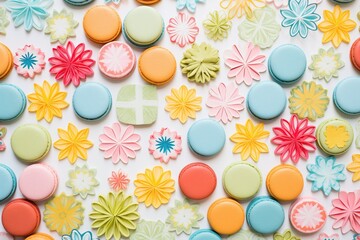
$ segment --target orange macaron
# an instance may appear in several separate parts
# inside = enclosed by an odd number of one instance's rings
[[[8,47],[2,43],[0,41],[0,60],[1,58],[0,65],[0,80],[4,78],[11,72],[13,65],[13,58],[12,53]]]

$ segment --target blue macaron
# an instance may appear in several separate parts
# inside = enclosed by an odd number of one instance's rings
[[[94,1],[95,0],[63,0],[67,3],[74,6],[81,6],[86,5]]]
[[[209,229],[200,229],[191,234],[189,240],[220,240],[222,239],[218,234],[213,231]]]
[[[16,176],[15,175],[12,169],[5,165],[0,163],[0,202],[3,202],[11,198],[14,194],[16,190],[17,184]]]
[[[24,111],[26,107],[26,100],[27,100],[26,96],[22,90],[14,85],[2,83],[3,84],[0,84],[0,122],[3,121],[11,121],[16,119],[20,116],[21,116]]]
[[[358,77],[350,77],[340,81],[339,81],[335,88],[333,92],[333,100],[336,107],[342,112],[349,115],[356,115],[360,114],[360,78]]]

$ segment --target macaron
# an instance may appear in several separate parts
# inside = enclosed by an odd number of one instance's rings
[[[212,203],[209,208],[207,213],[207,217],[209,224],[213,230],[219,234],[229,235],[235,233],[239,231],[243,225],[245,218],[244,210],[240,203],[232,199],[228,198],[221,198]]]
[[[77,116],[85,120],[89,120],[90,121],[94,120],[98,120],[106,116],[110,112],[112,105],[112,97],[110,91],[103,85],[99,83],[93,82],[83,84],[76,89],[74,93],[72,101],[74,110]]]
[[[349,122],[343,119],[336,118],[332,118],[322,122],[316,129],[316,133],[317,143],[321,150],[330,155],[340,155],[346,152],[350,148],[353,141],[354,136],[352,127]]]
[[[333,92],[333,100],[336,107],[342,112],[349,115],[356,115],[360,114],[360,78],[358,77],[350,77],[338,82]]]
[[[200,229],[191,234],[189,240],[221,240],[222,238],[215,232],[209,229]]]
[[[0,65],[0,80],[6,77],[11,71],[13,67],[13,56],[11,50],[4,44],[0,42],[0,60],[1,58]]]
[[[292,201],[296,199],[301,193],[303,189],[304,183],[303,177],[300,171],[295,167],[291,165],[283,164],[275,167],[271,169],[267,176],[266,181],[266,186],[269,193],[272,197],[279,201]]]
[[[53,240],[55,239],[51,236],[45,233],[38,233],[34,234],[24,239],[27,240]]]
[[[270,75],[274,81],[281,85],[286,85],[293,84],[300,80],[304,73],[306,69],[307,63],[306,57],[302,49],[295,45],[291,44],[287,44],[279,46],[272,51],[268,60],[268,68]]]
[[[191,150],[195,153],[202,156],[206,157],[210,157],[215,155],[219,153],[223,148],[225,144],[226,135],[223,127],[216,121],[212,119],[202,119],[194,122],[188,131],[187,135],[188,145]]]
[[[360,71],[360,38],[358,38],[352,45],[350,51],[350,59],[352,64],[356,69]]]
[[[249,226],[253,231],[257,233],[266,235],[275,233],[276,231],[280,229],[284,222],[285,216],[284,210],[282,206],[275,200],[269,197],[265,196],[261,196],[253,199],[248,205],[246,212],[246,219]]]
[[[237,200],[245,200],[249,199],[253,197],[257,194],[261,187],[262,182],[262,178],[260,170],[254,165],[250,164],[246,162],[237,162],[228,166],[224,171],[222,177],[222,181],[223,187],[226,193],[231,197]]]
[[[58,186],[58,178],[56,172],[50,166],[43,164],[34,164],[25,168],[21,174],[19,180],[19,188],[24,197],[32,201],[43,201],[48,199],[53,196]]]
[[[21,237],[25,237],[30,235],[34,233],[38,228],[40,224],[41,220],[41,216],[39,208],[33,203],[24,199],[15,199],[8,203],[4,208],[2,212],[2,223],[5,230],[10,234],[14,236]]]
[[[63,0],[67,3],[74,6],[81,6],[86,5],[94,1],[95,0]]]
[[[159,2],[161,0],[137,0],[138,3],[146,5],[151,5]]]
[[[270,120],[275,118],[279,116],[284,112],[286,105],[287,100],[286,95],[282,87],[278,84],[274,82],[268,81],[264,81],[257,83],[251,87],[248,93],[246,101],[248,111],[254,116],[260,119],[265,120]]]
[[[151,84],[158,85],[164,85],[172,80],[176,72],[176,61],[174,55],[170,51],[166,49],[161,47],[156,46],[147,49],[140,55],[138,63],[138,69],[141,76],[144,80]]]
[[[27,124],[17,127],[12,135],[11,140],[11,146],[14,153],[17,157],[25,163],[34,163],[39,161],[43,159],[47,155],[50,150],[52,143],[51,137],[47,129],[37,124]]]
[[[83,28],[87,37],[92,41],[96,43],[103,44],[110,42],[116,39],[120,34],[122,30],[122,23],[119,15],[115,9],[109,6],[103,5],[99,5],[91,8],[85,13],[83,20]]]
[[[14,85],[10,84],[1,83],[0,86],[0,122],[3,121],[10,121],[15,120],[22,115],[26,107],[26,103],[27,99],[25,94],[24,93],[21,89]],[[1,55],[0,58],[1,60]]]
[[[214,191],[216,187],[217,182],[217,178],[215,173],[211,167],[203,163],[198,162],[189,164],[182,169],[179,175],[178,180],[179,185],[182,192],[187,198],[195,200],[201,200],[206,198],[210,196]]]
[[[11,198],[14,194],[16,190],[17,185],[17,181],[16,176],[13,170],[9,167],[5,165],[0,163],[0,202],[4,202]]]

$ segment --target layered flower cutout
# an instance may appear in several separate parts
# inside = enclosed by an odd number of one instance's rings
[[[228,11],[228,15],[231,20],[235,17],[240,18],[246,14],[247,18],[252,18],[253,16],[254,10],[260,8],[265,7],[266,3],[265,4],[265,0],[221,0],[220,2],[220,6]]]
[[[51,43],[54,43],[58,41],[61,43],[59,44],[65,44],[66,40],[71,37],[75,37],[77,35],[76,34],[74,29],[78,26],[78,22],[73,18],[73,14],[71,12],[67,12],[64,8],[61,12],[54,10],[53,15],[46,19],[47,25],[44,32],[47,34],[50,34],[50,39]]]
[[[159,240],[175,240],[175,238],[174,234],[170,233],[166,224],[160,221],[151,221],[141,220],[138,225],[136,231],[130,236],[130,240],[152,240],[150,239]]]
[[[163,128],[158,132],[152,132],[154,133],[150,136],[149,143],[149,153],[153,155],[155,159],[161,160],[159,161],[163,163],[168,163],[171,159],[175,160],[182,150],[181,143],[182,143],[181,136],[178,135],[176,131],[171,131],[171,130],[167,128]]]
[[[331,79],[335,77],[336,79],[338,76],[338,70],[344,67],[344,63],[341,59],[341,57],[340,53],[335,53],[335,49],[332,47],[327,50],[326,50],[322,48],[319,49],[318,54],[314,55],[311,56],[312,62],[309,66],[309,69],[313,71],[313,78],[315,79],[319,79],[319,80],[323,79],[327,82],[330,82]]]
[[[206,20],[203,21],[203,26],[206,34],[209,38],[214,40],[216,41],[220,41],[228,37],[228,33],[232,25],[230,20],[225,12],[221,11],[213,11],[215,12],[210,12]]]
[[[112,171],[111,177],[108,178],[108,182],[110,186],[111,189],[115,191],[126,190],[130,181],[130,180],[127,175],[127,174],[120,170],[118,172]]]
[[[174,18],[170,18],[169,23],[166,29],[170,37],[170,41],[177,44],[178,45],[183,48],[184,47],[189,44],[190,44],[194,43],[199,32],[199,28],[197,27],[196,20],[195,18],[185,13],[181,12]]]
[[[25,45],[25,47],[21,49],[17,49],[19,50],[15,53],[14,60],[14,62],[15,68],[18,74],[21,75],[26,78],[34,78],[36,74],[40,74],[45,66],[45,54],[41,51],[42,50],[32,45]]]
[[[360,179],[360,154],[353,154],[352,157],[352,161],[348,166],[347,164],[347,169],[348,171],[353,173],[352,181],[359,181]]]
[[[66,183],[66,186],[71,188],[74,196],[79,195],[82,199],[86,199],[88,195],[95,195],[95,189],[99,184],[99,183],[96,178],[96,169],[90,169],[85,165],[81,167],[76,166],[74,170],[70,170],[69,173],[69,179]]]

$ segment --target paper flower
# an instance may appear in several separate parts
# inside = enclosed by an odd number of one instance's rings
[[[238,27],[238,34],[241,39],[247,42],[250,42],[258,46],[263,49],[271,47],[275,41],[278,37],[281,29],[280,25],[276,19],[276,13],[274,9],[270,7],[264,7],[266,8],[257,9],[253,11],[253,18],[246,18]]]
[[[353,236],[353,240],[360,240],[360,234],[354,234]]]
[[[58,158],[59,160],[63,160],[68,157],[68,161],[72,164],[74,164],[78,158],[85,160],[87,159],[87,150],[93,146],[92,142],[87,139],[89,134],[89,128],[86,128],[79,131],[73,124],[69,123],[68,126],[67,131],[63,129],[59,128],[58,133],[60,139],[54,143],[54,147],[60,151]]]
[[[109,184],[111,189],[115,191],[126,190],[130,181],[126,173],[125,173],[120,170],[118,172],[112,171],[112,175],[108,179]]]
[[[240,84],[244,82],[249,87],[253,82],[253,80],[259,81],[261,77],[260,78],[260,73],[265,72],[267,68],[264,63],[265,59],[265,55],[260,54],[260,47],[255,46],[251,43],[247,43],[243,51],[240,45],[233,45],[231,50],[226,50],[224,54],[225,56],[225,65],[231,69],[227,74],[228,78],[235,78],[236,83]]]
[[[107,159],[112,158],[112,163],[117,164],[120,160],[126,164],[129,162],[129,159],[135,159],[136,155],[136,151],[140,150],[141,146],[139,145],[140,135],[134,133],[134,127],[130,125],[131,126],[124,127],[119,123],[115,123],[110,126],[105,126],[103,131],[104,133],[100,135],[99,139],[100,141],[99,149],[104,151],[104,158]]]
[[[181,70],[182,68],[182,73],[186,75],[189,81],[198,83],[203,84],[215,79],[220,68],[219,62],[220,62],[219,54],[218,50],[214,48],[210,45],[204,42],[199,45],[195,43],[183,54],[183,58],[180,62]]]
[[[63,235],[61,239],[62,240],[92,240],[94,239],[91,231],[87,231],[83,233],[81,233],[77,230],[75,229],[73,229],[69,235]]]
[[[359,181],[360,179],[360,154],[353,154],[352,157],[352,161],[348,166],[347,164],[347,169],[348,171],[353,173],[352,180],[353,181]]]
[[[345,234],[351,230],[357,233],[360,233],[360,189],[354,192],[350,192],[340,191],[337,199],[332,200],[333,209],[330,211],[329,216],[335,220],[335,221],[332,227],[335,229],[339,229],[340,227],[342,233]]]
[[[112,3],[117,4],[121,3],[120,2],[120,0],[104,0],[106,4]]]
[[[138,225],[135,232],[130,236],[130,240],[152,240],[150,239],[159,240],[175,240],[175,235],[169,232],[167,227],[163,222],[159,221],[151,221],[141,220]]]
[[[308,126],[308,119],[299,120],[297,115],[292,115],[290,121],[288,121],[285,119],[280,119],[281,127],[274,127],[273,130],[276,136],[270,140],[272,143],[278,145],[274,152],[276,155],[280,155],[281,162],[285,162],[291,159],[294,164],[298,163],[299,159],[301,158],[305,160],[309,159],[309,152],[314,152],[316,149],[315,144],[316,138],[314,134],[315,130],[315,126]]]
[[[35,83],[34,88],[35,92],[28,95],[27,97],[31,105],[28,108],[29,112],[35,112],[37,120],[39,121],[43,119],[50,123],[54,117],[62,118],[62,110],[68,107],[70,105],[66,101],[67,92],[60,92],[60,87],[58,83],[51,85],[46,81],[44,81],[42,86]]]
[[[70,234],[73,229],[77,229],[83,224],[84,214],[84,209],[81,202],[76,200],[75,197],[65,195],[65,193],[61,193],[60,195],[56,196],[46,203],[44,207],[45,209],[43,215],[43,219],[47,227],[51,231],[56,231],[59,235]]]
[[[321,233],[317,239],[315,240],[340,240],[339,235],[337,233],[329,235],[325,233]]]
[[[249,19],[253,17],[254,10],[265,7],[266,3],[265,4],[265,0],[221,0],[220,3],[221,8],[228,11],[228,16],[231,20],[235,17],[240,18],[246,14],[247,18],[249,18]]]
[[[182,10],[186,8],[189,11],[193,13],[195,12],[197,3],[204,3],[207,1],[205,0],[176,0],[176,6],[177,10]]]
[[[131,232],[136,229],[137,224],[136,222],[140,216],[138,212],[138,204],[134,202],[131,196],[127,195],[122,191],[116,194],[110,192],[107,196],[100,195],[97,202],[92,202],[92,211],[89,216],[92,221],[92,228],[97,229],[97,235],[100,237],[104,235],[106,239],[113,239],[118,240],[124,237],[126,238],[129,237]]]
[[[243,229],[241,229],[241,230],[234,234],[229,236],[229,237],[225,239],[229,240],[265,240],[265,238],[256,234],[249,230]]]
[[[83,199],[87,199],[85,198],[89,195],[95,195],[95,191],[94,190],[99,184],[99,183],[96,178],[96,169],[90,169],[85,165],[81,167],[76,166],[74,170],[70,170],[69,173],[69,179],[66,183],[67,188],[68,187],[73,189],[72,190],[74,196],[79,195]]]
[[[323,11],[323,16],[324,20],[318,25],[320,31],[324,33],[322,40],[322,43],[326,43],[331,41],[334,47],[337,48],[342,42],[349,43],[350,41],[350,37],[349,32],[356,28],[356,22],[350,19],[350,10],[343,11],[339,5],[335,5],[333,12],[326,10]]]
[[[169,225],[169,231],[175,231],[177,235],[180,235],[181,233],[190,234],[193,228],[199,228],[199,221],[203,219],[203,215],[199,212],[199,206],[190,204],[185,200],[183,201],[175,200],[175,205],[174,207],[169,209],[168,212],[169,216],[167,217],[166,221]]]
[[[197,27],[196,20],[195,18],[185,13],[181,12],[174,18],[170,18],[169,23],[166,29],[169,35],[170,39],[171,42],[175,43],[181,47],[194,43],[199,32],[199,28]]]
[[[324,133],[325,137],[325,142],[327,146],[331,149],[336,147],[338,148],[342,148],[346,145],[350,138],[349,132],[348,131],[345,126],[337,126],[329,125],[331,126],[327,126]]]
[[[196,89],[188,89],[184,84],[178,89],[171,89],[171,95],[167,95],[165,99],[167,103],[164,109],[170,113],[170,118],[174,120],[177,119],[183,124],[190,118],[195,119],[196,117],[196,112],[202,109],[201,105],[202,97],[196,97]]]
[[[327,50],[326,50],[322,48],[319,49],[318,54],[314,55],[311,56],[313,62],[309,65],[309,69],[313,71],[313,78],[321,80],[321,79],[325,79],[326,82],[328,82],[334,77],[338,78],[338,70],[342,68],[344,66],[344,62],[341,59],[341,54],[339,53],[335,53],[335,49],[332,47]]]
[[[325,196],[329,196],[332,190],[336,191],[340,191],[340,181],[345,181],[346,176],[343,172],[345,167],[343,164],[336,164],[335,162],[336,158],[332,156],[328,157],[317,156],[315,164],[308,164],[307,169],[309,173],[307,176],[307,180],[312,182],[312,191],[315,192],[321,190]]]
[[[282,233],[284,234],[278,233],[278,232],[274,234],[273,239],[274,240],[301,240],[301,239],[294,235],[293,234],[291,231],[292,230],[287,230]]]
[[[357,132],[357,136],[355,140],[355,144],[356,148],[360,149],[360,120],[357,121],[357,126],[356,128]]]
[[[264,124],[260,123],[255,126],[253,122],[249,118],[245,125],[240,124],[236,124],[236,133],[231,136],[230,140],[235,143],[232,152],[235,153],[240,153],[242,160],[247,160],[250,156],[255,162],[259,161],[260,153],[268,153],[269,151],[268,146],[264,143],[259,140],[269,137],[269,132],[264,130]]]
[[[146,169],[145,173],[141,173],[137,174],[137,178],[134,182],[136,187],[134,193],[137,198],[137,201],[140,203],[144,202],[146,207],[148,207],[151,205],[156,208],[160,207],[160,205],[168,203],[170,199],[172,194],[175,190],[174,186],[175,182],[171,177],[171,171],[164,171],[161,166],[156,166],[152,169]]]
[[[225,124],[229,123],[234,118],[240,118],[240,113],[244,108],[244,97],[240,97],[239,90],[235,84],[233,83],[226,85],[224,83],[220,83],[217,87],[211,88],[209,91],[209,96],[206,103],[209,109],[209,116],[214,117],[217,121],[221,121]]]
[[[67,12],[64,8],[61,12],[54,10],[53,15],[46,19],[47,25],[48,26],[44,29],[45,34],[50,34],[50,39],[51,43],[54,43],[58,41],[61,43],[59,44],[65,44],[66,40],[71,37],[75,37],[76,35],[74,29],[78,26],[78,22],[73,18],[73,14],[71,12]]]
[[[329,99],[327,95],[327,90],[322,87],[314,82],[307,82],[303,81],[302,84],[292,89],[290,93],[289,103],[290,112],[293,114],[297,114],[300,119],[308,118],[310,121],[314,121],[318,118],[320,118],[324,116],[326,110],[329,103]]]
[[[53,0],[6,0],[5,5],[6,9],[11,12],[11,16],[13,20],[15,27],[19,27],[23,24],[26,31],[30,31],[33,27],[34,28],[40,31],[43,29],[44,25],[43,21],[47,18],[49,14],[47,10],[53,3]]]
[[[5,36],[6,32],[6,29],[9,24],[9,21],[6,13],[6,9],[4,7],[0,7],[0,34],[4,34]]]
[[[273,3],[276,8],[278,8],[287,7],[288,5],[288,0],[266,0],[267,3]]]
[[[56,48],[53,48],[54,57],[49,58],[49,61],[52,66],[50,69],[50,73],[55,75],[56,80],[63,80],[64,85],[67,86],[72,82],[75,87],[79,86],[81,80],[85,80],[87,76],[93,76],[93,71],[91,67],[95,64],[95,60],[91,59],[92,54],[92,50],[85,50],[85,44],[81,43],[75,47],[71,41],[68,41],[66,48],[60,45]]]
[[[228,37],[228,33],[231,27],[231,21],[228,17],[226,13],[223,11],[214,11],[209,13],[208,18],[203,21],[203,25],[206,35],[211,39],[216,40],[214,41],[220,40],[220,41]]]
[[[0,127],[0,152],[3,151],[5,151],[6,147],[6,145],[3,139],[5,137],[7,132],[7,128],[5,127]]]
[[[45,54],[38,48],[32,45],[25,45],[25,47],[21,49],[17,49],[19,50],[15,53],[14,59],[14,63],[15,69],[16,69],[18,74],[21,75],[26,78],[34,78],[35,75],[41,73],[43,68],[45,68]]]
[[[162,128],[159,133],[155,131],[150,137],[149,142],[149,153],[153,155],[155,159],[161,160],[159,161],[163,163],[168,163],[171,159],[175,160],[182,150],[181,146],[182,142],[181,136],[178,135],[176,131],[170,131],[170,129],[166,128]]]

